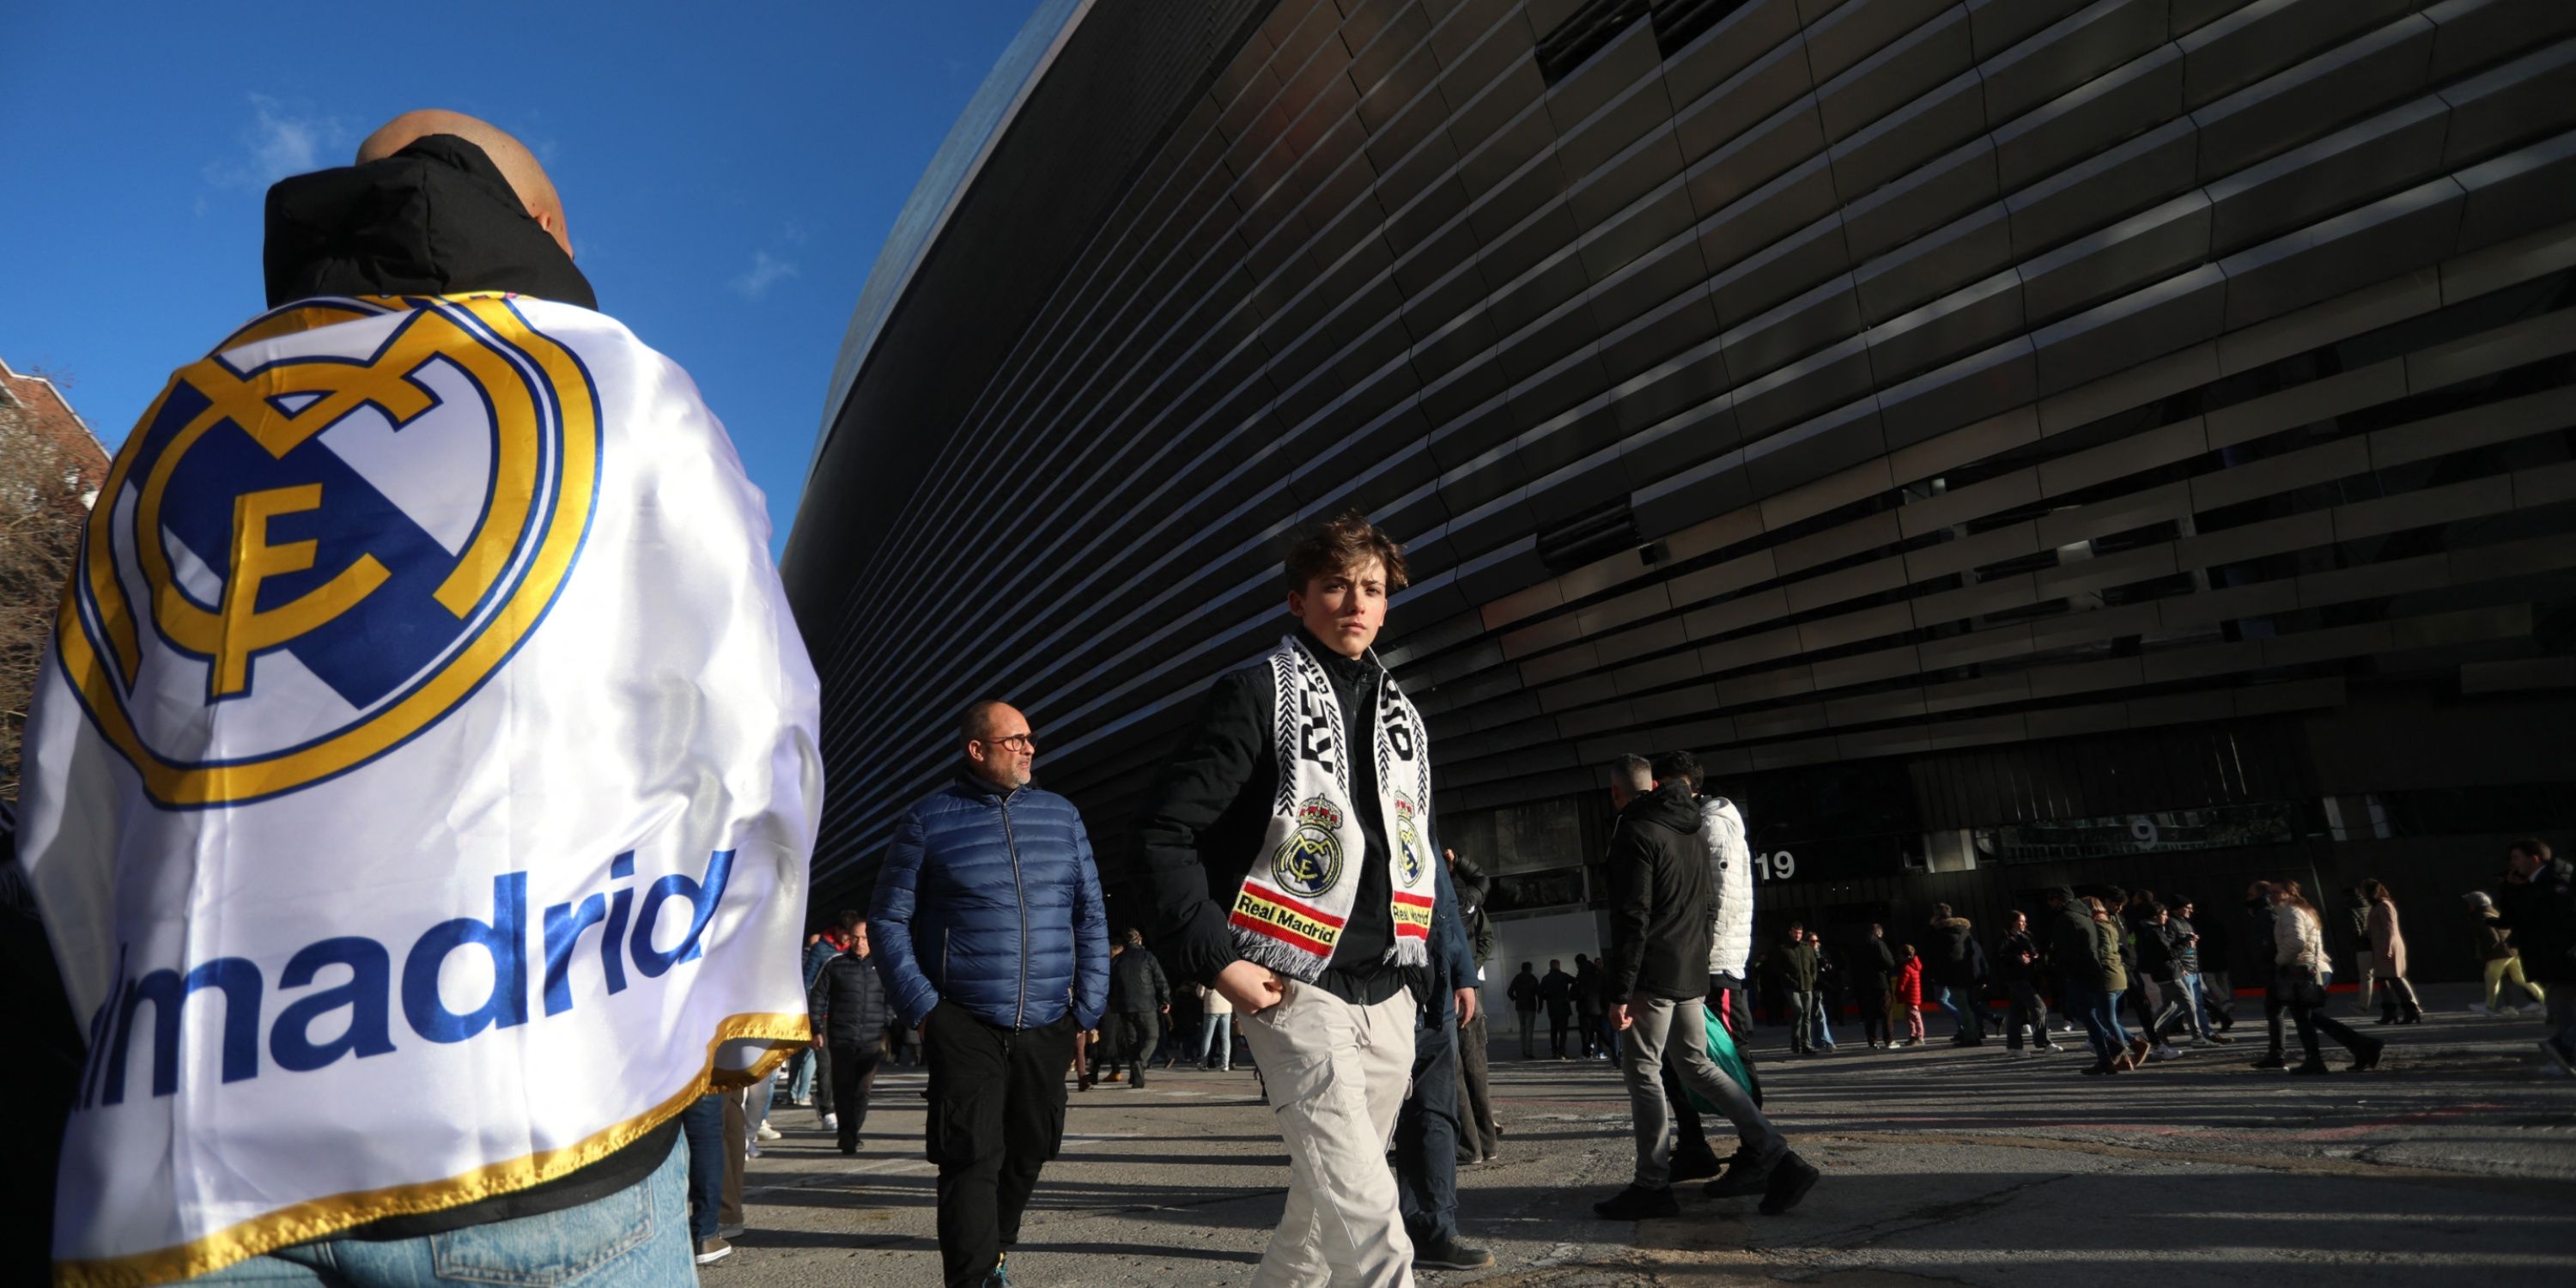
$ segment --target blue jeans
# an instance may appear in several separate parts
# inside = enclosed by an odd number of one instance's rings
[[[1831,1014],[1833,1009],[1827,1002],[1823,991],[1809,994],[1813,1016],[1813,1042],[1816,1047],[1829,1051],[1835,1048],[1836,1043],[1832,1030]]]
[[[1201,1065],[1206,1064],[1213,1051],[1220,1064],[1230,1070],[1232,1045],[1232,1013],[1203,1014],[1195,1062]]]
[[[1457,1035],[1449,1006],[1417,1007],[1410,1094],[1401,1106],[1394,1135],[1398,1207],[1415,1249],[1433,1248],[1455,1240],[1457,1146],[1460,1138]]]
[[[717,1236],[725,1165],[723,1095],[703,1096],[682,1111],[680,1120],[687,1151],[687,1190],[693,1251],[695,1243]]]
[[[2161,1036],[2178,1028],[2177,1021],[2185,1021],[2204,1040],[2213,1036],[2213,1027],[2208,1016],[2203,982],[2198,974],[2185,972],[2177,976],[2178,994],[2168,994],[2164,1010],[2157,1018],[2156,1035],[2161,1041]]]
[[[2128,1045],[2128,1035],[2119,1022],[2118,1004],[2125,990],[2082,989],[2069,989],[2077,1009],[2076,1017],[2086,1029],[2090,1047],[2101,1060],[2110,1060]]]
[[[792,1102],[803,1102],[812,1100],[816,1071],[816,1053],[809,1047],[795,1053],[790,1062],[790,1076],[789,1097]]]
[[[1954,1024],[1954,1036],[1971,1035],[1970,1025],[1976,1022],[1954,1001],[1954,990],[1946,985],[1934,985],[1933,1000],[1938,1007],[1948,1013]]]
[[[381,1241],[328,1238],[280,1249],[192,1279],[189,1283],[315,1288],[435,1288],[446,1285],[540,1284],[605,1288],[693,1288],[698,1282],[688,1221],[684,1151],[678,1147],[643,1181],[589,1203],[536,1216],[495,1222],[414,1238]]]

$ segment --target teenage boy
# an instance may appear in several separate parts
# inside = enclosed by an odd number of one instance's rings
[[[1287,1207],[1252,1284],[1408,1284],[1415,1257],[1385,1155],[1414,1062],[1416,1014],[1433,997],[1428,973],[1434,914],[1455,915],[1438,896],[1440,859],[1430,833],[1430,763],[1422,719],[1370,649],[1407,574],[1401,547],[1355,512],[1329,521],[1285,556],[1287,607],[1297,624],[1262,661],[1219,677],[1158,781],[1140,826],[1154,937],[1178,977],[1212,986],[1235,1005],[1293,1164]]]

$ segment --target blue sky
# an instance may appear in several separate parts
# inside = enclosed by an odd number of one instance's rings
[[[261,204],[266,184],[286,174],[346,162],[360,137],[401,110],[438,105],[481,116],[524,139],[543,159],[564,198],[578,261],[607,311],[689,370],[734,438],[783,538],[794,513],[834,358],[866,274],[904,200],[971,94],[1034,7],[1033,0],[851,0],[830,4],[556,4],[133,6],[37,0],[11,9],[9,71],[0,78],[0,149],[10,175],[0,214],[0,360],[69,375],[73,403],[113,449],[168,376],[261,307]]]

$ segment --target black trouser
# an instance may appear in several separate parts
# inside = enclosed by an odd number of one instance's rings
[[[1400,1110],[1394,1134],[1394,1168],[1401,1218],[1417,1250],[1456,1241],[1456,1173],[1458,1144],[1462,1134],[1457,1089],[1457,1032],[1449,1006],[1418,1007],[1409,1093]]]
[[[2028,1026],[2030,1043],[2041,1048],[2051,1044],[2046,1029],[2046,1009],[2033,985],[2028,980],[2014,980],[2005,984],[2010,1003],[2005,1034],[2008,1049],[2018,1050],[2024,1047],[2023,1027]]]
[[[836,1111],[831,1074],[832,1070],[829,1042],[825,1048],[812,1052],[819,1062],[814,1081],[814,1109],[818,1116],[831,1115]]]
[[[1001,1249],[1017,1240],[1022,1214],[1042,1168],[1060,1147],[1066,1104],[1064,1072],[1071,1057],[1075,1024],[1070,1014],[1044,1027],[1015,1031],[992,1025],[944,1002],[931,1012],[922,1041],[930,1088],[926,1128],[927,1159],[937,1165],[937,1227],[946,1283],[958,1288],[981,1284],[998,1263]]]
[[[1577,1030],[1581,1055],[1588,1059],[1599,1053],[1604,1016],[1599,1012],[1581,1012],[1577,1022]]]
[[[836,1107],[838,1146],[845,1153],[855,1151],[881,1055],[880,1044],[864,1043],[828,1042],[831,1101]]]
[[[2234,995],[2232,979],[2227,971],[2202,971],[2201,975],[2203,984],[2203,1004],[2214,1026],[2223,1030],[2233,1025]]]
[[[1894,1041],[1885,1003],[1887,983],[1886,977],[1865,977],[1860,984],[1860,995],[1857,1001],[1864,1029],[1864,1041],[1890,1045]]]
[[[2160,983],[2141,972],[2131,972],[2131,986],[2125,998],[2137,1020],[2133,1031],[2148,1038],[2151,1043],[2162,1044],[2164,1036],[2156,1031],[2156,1017],[2163,1007],[2163,997]]]
[[[1554,1058],[1563,1059],[1566,1054],[1566,1041],[1572,1021],[1569,1011],[1551,1007],[1549,1014],[1551,1053]]]
[[[1470,1153],[1491,1157],[1498,1151],[1500,1138],[1492,1111],[1487,1043],[1488,1038],[1487,1015],[1480,1009],[1474,1020],[1459,1030],[1459,1102],[1463,1133],[1459,1150],[1462,1160]]]
[[[1140,1080],[1144,1065],[1153,1052],[1159,1037],[1158,1017],[1152,1012],[1127,1012],[1119,1014],[1115,1028],[1116,1037],[1111,1039],[1110,1060],[1112,1068],[1124,1063],[1128,1070],[1131,1082]]]

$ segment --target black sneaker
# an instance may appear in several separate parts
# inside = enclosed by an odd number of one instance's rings
[[[1494,1259],[1490,1251],[1465,1245],[1452,1239],[1428,1246],[1417,1245],[1414,1251],[1413,1264],[1416,1269],[1451,1270],[1470,1270],[1486,1268],[1494,1265]]]
[[[2350,1067],[2351,1072],[2368,1072],[2378,1069],[2385,1044],[2375,1039],[2362,1039],[2360,1044],[2354,1050],[2354,1062]]]
[[[1795,1208],[1819,1179],[1821,1173],[1792,1150],[1785,1153],[1773,1163],[1762,1203],[1759,1209],[1763,1215],[1782,1215]]]
[[[1749,1149],[1739,1148],[1729,1159],[1727,1173],[1704,1186],[1704,1195],[1713,1198],[1726,1198],[1750,1196],[1765,1193],[1773,1167],[1759,1161]]]
[[[1668,1175],[1669,1183],[1676,1185],[1717,1176],[1725,1165],[1711,1150],[1703,1147],[1685,1152],[1677,1151],[1670,1164]]]
[[[2283,1069],[2289,1067],[2282,1053],[2278,1052],[2271,1052],[2254,1062],[2251,1067],[2263,1070]]]
[[[1677,1216],[1679,1212],[1678,1204],[1669,1188],[1651,1189],[1632,1184],[1618,1194],[1594,1205],[1595,1213],[1606,1220],[1630,1221]]]

